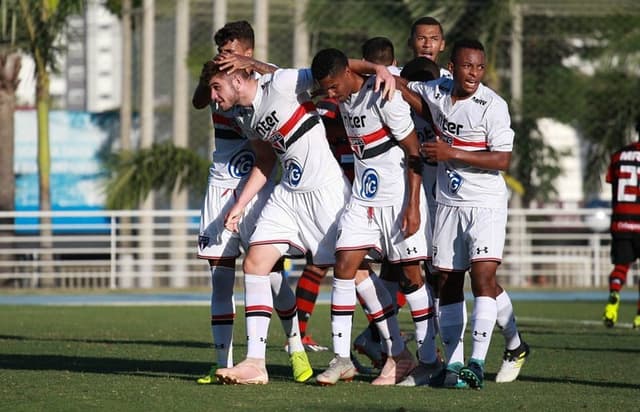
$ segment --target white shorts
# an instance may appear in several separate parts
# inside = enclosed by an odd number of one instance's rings
[[[282,255],[299,256],[310,253],[313,264],[321,266],[335,265],[335,246],[337,231],[337,222],[351,193],[351,188],[347,179],[343,176],[324,187],[308,192],[297,192],[284,189],[280,184],[276,187],[264,208],[257,222],[255,231],[250,240],[250,245],[265,244],[272,244],[277,247]]]
[[[354,202],[348,204],[340,219],[338,227],[338,238],[336,244],[336,250],[354,250],[369,249],[368,259],[380,260],[385,257],[392,263],[426,260],[430,258],[429,253],[430,233],[426,202],[423,191],[421,191],[420,213],[421,217],[420,226],[417,232],[406,239],[401,229],[404,209],[403,204],[381,207],[370,207]]]
[[[251,234],[261,210],[273,190],[274,183],[269,181],[246,207],[243,216],[238,225],[239,232],[235,233],[225,229],[224,224],[225,216],[236,201],[236,197],[242,189],[232,189],[209,185],[205,197],[201,211],[199,236],[198,241],[198,258],[204,259],[237,258],[240,254],[242,249],[247,250]]]
[[[507,208],[494,209],[471,207],[458,207],[439,204],[437,209],[433,243],[433,265],[440,270],[451,271],[467,271],[472,263],[479,261],[494,261],[501,263],[506,234]]]

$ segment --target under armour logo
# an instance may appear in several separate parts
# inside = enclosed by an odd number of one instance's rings
[[[483,337],[487,337],[487,332],[482,332],[474,331],[473,334],[474,336],[478,336],[479,335]]]
[[[417,255],[418,251],[416,247],[412,247],[414,248],[406,248],[407,252],[407,254],[411,255],[412,253],[416,253]]]
[[[488,247],[486,246],[483,248],[476,248],[476,253],[478,254],[482,253],[480,252],[488,253]]]
[[[200,235],[198,238],[198,243],[200,247],[200,248],[204,248],[208,245],[210,240],[208,236]]]
[[[213,348],[216,349],[223,349],[225,348],[225,344],[213,344]]]
[[[332,333],[332,337],[342,337],[343,335],[342,333],[338,333],[336,334]]]

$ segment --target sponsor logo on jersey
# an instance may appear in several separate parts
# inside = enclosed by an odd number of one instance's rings
[[[294,160],[290,159],[285,162],[284,169],[284,177],[289,184],[293,187],[295,187],[299,184],[302,177],[303,171],[302,167]]]
[[[361,191],[360,195],[365,198],[370,199],[374,198],[378,190],[379,181],[379,177],[377,173],[374,169],[370,168],[364,171],[362,175],[361,182]]]
[[[487,101],[482,99],[480,99],[474,96],[471,100],[476,103],[482,106],[486,105]]]
[[[270,114],[266,115],[263,119],[258,121],[254,129],[256,133],[264,138],[269,134],[274,127],[278,124],[279,120],[276,114],[275,110],[270,113]]]
[[[351,128],[361,128],[365,127],[365,123],[366,115],[350,116],[352,115],[345,114],[342,116],[345,123],[346,124]]]
[[[249,174],[255,162],[255,157],[252,151],[243,150],[234,155],[229,162],[228,171],[231,176],[235,178],[241,178]]]
[[[446,169],[446,173],[449,179],[449,181],[448,188],[451,193],[454,194],[459,190],[463,183],[463,178],[456,172],[452,170],[448,169]]]
[[[620,153],[620,160],[623,161],[640,161],[640,152],[636,151],[626,151]]]
[[[441,111],[437,117],[437,123],[442,131],[446,132],[451,133],[455,136],[459,136],[460,132],[463,127],[463,125],[448,121],[448,120]]]

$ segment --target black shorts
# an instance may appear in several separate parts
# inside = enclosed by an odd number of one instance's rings
[[[640,258],[640,234],[635,234],[631,235],[628,235],[624,237],[618,237],[614,235],[612,239],[611,250],[611,260],[612,264],[625,264],[634,262],[638,258]]]

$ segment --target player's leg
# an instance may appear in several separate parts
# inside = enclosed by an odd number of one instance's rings
[[[336,250],[336,261],[332,288],[331,309],[331,323],[333,348],[335,356],[325,371],[317,376],[316,380],[321,385],[333,385],[340,380],[351,381],[357,372],[350,358],[350,349],[352,324],[356,303],[356,293],[355,276],[367,252],[366,248],[358,250]]]
[[[290,363],[292,367],[294,380],[298,382],[305,382],[312,376],[313,372],[304,348],[301,337],[297,315],[296,300],[294,293],[283,274],[283,259],[280,259],[272,269],[269,275],[273,299],[274,308],[278,314],[287,340],[287,348],[290,358]]]
[[[496,293],[497,315],[496,322],[505,340],[505,349],[501,366],[496,376],[496,383],[505,383],[514,381],[517,377],[530,352],[528,344],[522,339],[518,330],[511,300],[507,292],[499,285]]]
[[[307,334],[307,326],[310,318],[314,310],[320,287],[321,282],[326,276],[329,268],[321,268],[312,264],[308,261],[303,270],[298,280],[295,291],[298,319],[300,332],[305,349],[312,351],[321,351],[328,350],[328,348],[319,344],[313,340],[310,334]]]
[[[611,261],[615,265],[609,277],[609,298],[604,310],[603,319],[604,325],[610,328],[617,324],[618,315],[618,311],[620,303],[620,293],[626,281],[628,272],[631,264],[635,259],[634,247],[632,239],[627,237],[623,238],[613,236],[611,248]]]
[[[474,295],[474,309],[471,316],[472,332],[472,353],[467,366],[460,370],[460,377],[472,388],[481,388],[484,383],[484,364],[489,347],[493,330],[496,324],[497,312],[496,298],[495,294],[497,289],[496,274],[498,262],[492,261],[477,261],[472,263],[470,274],[472,291]]]
[[[283,254],[274,244],[258,244],[250,246],[243,264],[245,289],[245,317],[247,336],[247,352],[246,359],[232,368],[217,369],[216,376],[225,383],[242,384],[265,384],[269,381],[266,367],[266,346],[269,325],[273,309],[273,296],[271,292],[271,283],[269,275],[272,268]]]

